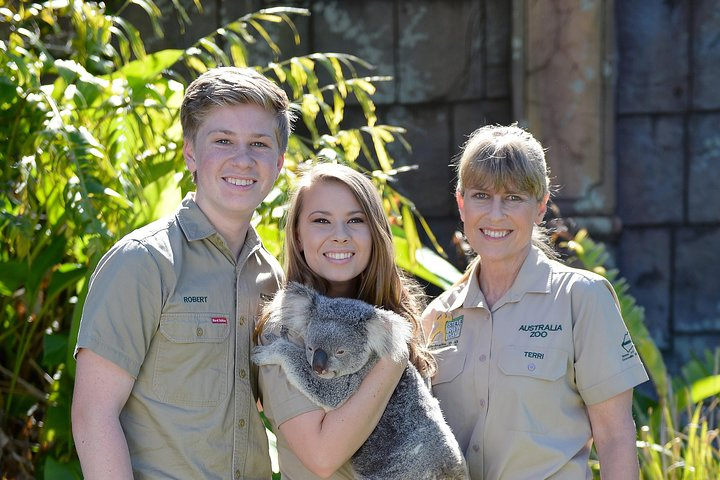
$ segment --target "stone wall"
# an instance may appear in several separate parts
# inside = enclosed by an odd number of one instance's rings
[[[618,199],[617,213],[622,220],[622,229],[617,239],[618,265],[632,287],[632,292],[646,309],[646,323],[657,343],[677,365],[710,347],[720,345],[720,156],[720,6],[716,0],[658,1],[616,2],[616,22],[618,49],[616,144]]]
[[[562,212],[589,228],[594,238],[607,244],[622,275],[630,281],[631,292],[646,310],[646,324],[674,371],[693,354],[720,345],[720,131],[720,4],[714,0],[671,1],[553,0],[401,0],[204,1],[205,15],[195,17],[192,36],[170,29],[171,35],[155,46],[187,46],[188,39],[209,32],[224,22],[260,8],[282,5],[310,8],[311,17],[294,18],[303,41],[299,47],[284,41],[284,54],[294,55],[316,51],[352,53],[375,65],[372,74],[392,76],[393,81],[381,84],[376,98],[381,122],[404,126],[413,152],[392,149],[399,165],[417,164],[420,168],[401,175],[398,188],[415,202],[455,264],[463,264],[451,241],[459,222],[453,198],[454,176],[449,165],[469,133],[481,124],[521,122],[550,147],[548,158],[558,181],[566,182],[556,198]],[[259,49],[259,59],[270,54]]]

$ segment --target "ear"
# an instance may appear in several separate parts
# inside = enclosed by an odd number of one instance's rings
[[[368,341],[368,347],[380,356],[391,355],[394,361],[401,361],[407,354],[408,350],[407,343],[410,339],[412,335],[410,323],[401,316],[386,310],[375,308],[375,313],[367,322],[366,326]]]
[[[278,175],[280,171],[283,165],[284,165],[285,155],[284,153],[280,153],[277,160],[277,167]]]
[[[191,174],[197,171],[197,167],[195,159],[194,144],[193,140],[188,137],[184,137],[183,148],[183,153],[186,165],[188,169]]]
[[[464,198],[461,192],[457,191],[456,190],[455,196],[461,220],[464,222]]]
[[[289,328],[304,335],[305,331],[310,320],[311,320],[309,311],[315,300],[316,291],[297,282],[289,282],[287,286],[278,294],[273,302],[273,317],[277,313],[278,318]]]
[[[539,225],[542,222],[547,211],[547,204],[549,200],[549,193],[546,193],[543,198],[540,202],[539,204],[539,208],[538,212],[536,216],[535,223]]]

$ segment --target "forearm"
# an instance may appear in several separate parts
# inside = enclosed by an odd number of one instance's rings
[[[631,437],[617,438],[602,445],[596,442],[596,448],[600,465],[600,472],[602,480],[637,480],[639,477],[639,469],[637,453],[634,433]]]
[[[600,467],[601,478],[605,480],[637,480],[639,476],[639,469],[636,444],[636,431],[631,412],[632,400],[632,390],[628,390],[606,401],[588,407],[588,413],[590,418],[595,446],[598,456]]]
[[[127,443],[118,418],[104,420],[96,418],[84,418],[79,414],[74,414],[73,433],[79,458],[81,463],[83,473],[85,480],[102,479],[132,480],[133,476]]]
[[[363,381],[359,389],[339,408],[325,413],[318,411],[291,420],[280,426],[293,451],[308,469],[321,476],[328,476],[345,464],[357,450],[361,447],[378,423],[405,367],[405,363],[399,364],[383,357]]]

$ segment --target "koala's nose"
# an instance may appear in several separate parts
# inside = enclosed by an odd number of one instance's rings
[[[313,353],[312,366],[314,371],[319,374],[325,373],[326,371],[328,357],[326,352],[322,349],[318,349]]]

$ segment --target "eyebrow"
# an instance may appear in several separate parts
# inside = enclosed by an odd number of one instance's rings
[[[216,129],[208,130],[208,134],[214,134],[221,133],[219,134],[229,135],[233,136],[237,134],[237,132],[230,130],[220,128]],[[254,132],[249,135],[254,138],[274,138],[274,135],[269,133]]]
[[[322,210],[316,210],[308,213],[308,215],[320,214],[325,215],[331,215],[331,212]],[[361,214],[359,215],[365,215],[364,211],[360,210],[356,210],[348,212],[348,216]]]

